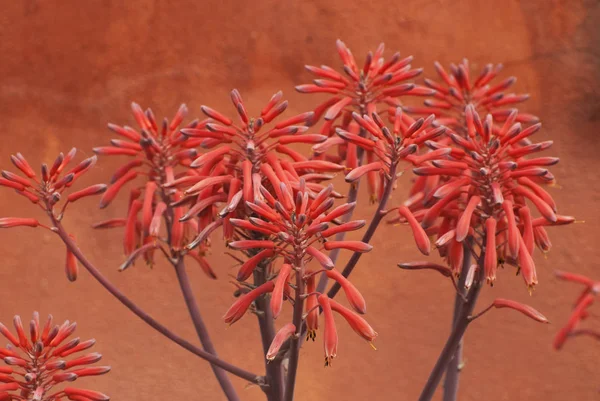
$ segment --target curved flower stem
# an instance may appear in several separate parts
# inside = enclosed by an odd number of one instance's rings
[[[377,228],[385,215],[384,210],[389,199],[396,179],[396,174],[397,164],[392,164],[389,173],[389,177],[386,181],[384,191],[379,204],[371,221],[367,230],[360,241],[365,243],[369,243]],[[351,273],[362,255],[360,252],[354,252],[342,272],[344,277],[348,277]],[[328,293],[329,298],[334,298],[342,286],[337,282],[333,284]]]
[[[434,395],[435,391],[441,380],[444,373],[448,368],[450,361],[455,355],[465,332],[468,326],[471,321],[470,316],[474,308],[483,283],[483,269],[482,262],[480,262],[476,278],[467,294],[467,302],[463,304],[457,317],[453,328],[441,353],[435,365],[419,398],[419,401],[430,401]],[[480,261],[485,260],[484,251],[482,251],[479,258]]]
[[[296,328],[296,332],[291,338],[289,364],[285,390],[284,401],[293,401],[296,378],[299,359],[300,341],[302,337],[302,322],[304,303],[304,291],[305,293],[303,274],[304,272],[303,263],[299,257],[295,264],[296,270],[296,279],[295,300],[293,314],[293,323]]]
[[[266,356],[275,335],[274,321],[269,303],[269,297],[266,296],[257,298],[254,302],[256,308],[264,355]],[[283,394],[283,372],[281,360],[276,360],[269,362],[265,359],[265,363],[267,382],[270,387],[266,392],[268,401],[278,401],[282,400]],[[261,262],[253,272],[254,286],[259,286],[263,284],[267,281],[267,274],[268,264]]]
[[[446,372],[444,386],[443,401],[455,401],[457,397],[459,377],[461,369],[463,342],[461,338],[456,351],[450,360]],[[466,294],[465,283],[466,279],[471,263],[471,253],[470,248],[466,243],[463,247],[463,263],[457,288],[457,292],[455,300],[452,328],[455,327],[459,318]]]
[[[180,256],[174,264],[176,273],[186,305],[200,341],[204,350],[217,357],[216,350],[208,333],[208,330],[203,320],[191,286],[182,255]],[[235,390],[225,371],[213,364],[210,365],[224,393],[229,401],[239,401],[240,399]]]
[[[347,203],[355,202],[357,199],[360,181],[360,180],[355,183],[351,184],[348,193],[346,200]],[[316,287],[316,291],[322,293],[325,291],[328,281],[328,275],[322,274]],[[341,249],[337,248],[330,251],[329,257],[333,263],[335,265]],[[364,156],[364,149],[358,146],[357,151],[358,166],[362,165],[362,163]],[[336,241],[343,241],[347,232],[344,231],[337,234],[335,238]],[[342,223],[348,222],[352,218],[353,210],[344,216]],[[361,128],[359,133],[361,137],[366,137],[366,130]]]
[[[262,386],[264,385],[264,377],[255,374],[233,365],[202,349],[192,344],[177,335],[164,326],[144,311],[118,289],[87,259],[69,236],[60,222],[50,213],[50,216],[57,233],[63,242],[92,276],[107,290],[124,305],[150,326],[163,335],[182,347],[194,354],[219,367],[235,375],[252,383]]]

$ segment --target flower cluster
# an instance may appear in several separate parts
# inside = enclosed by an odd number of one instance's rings
[[[6,170],[1,171],[0,186],[15,189],[16,193],[23,196],[46,212],[58,221],[62,220],[63,216],[68,205],[86,197],[101,194],[107,190],[107,186],[103,184],[93,185],[77,191],[69,191],[74,183],[94,166],[97,160],[96,156],[85,159],[71,168],[66,168],[72,163],[77,151],[74,147],[66,156],[61,152],[50,167],[46,164],[42,164],[39,177],[24,157],[19,153],[11,156],[11,161],[15,166],[25,177]],[[6,217],[0,219],[0,228],[9,228],[21,226],[49,228],[34,218],[26,218]],[[65,268],[67,277],[71,281],[77,280],[78,268],[74,255],[67,249]],[[62,200],[62,207],[58,206]]]
[[[532,154],[547,148],[550,144],[544,143],[521,146],[520,142],[538,131],[542,125],[536,124],[523,129],[520,123],[516,123],[517,111],[513,110],[498,132],[493,131],[493,118],[489,113],[483,122],[473,106],[468,105],[465,112],[467,132],[466,138],[454,133],[448,135],[455,145],[450,152],[428,160],[413,170],[416,175],[429,178],[406,203],[428,233],[437,235],[436,245],[449,264],[455,274],[460,274],[463,260],[463,244],[479,246],[486,279],[491,285],[496,278],[497,265],[505,262],[519,267],[527,286],[531,289],[538,281],[532,257],[535,244],[545,253],[551,247],[545,227],[570,223],[575,220],[571,217],[558,215],[555,201],[541,186],[553,182],[554,177],[546,168],[557,163],[559,159],[552,157],[526,158]],[[433,153],[440,150],[440,143],[427,142]],[[529,202],[537,209],[541,217],[533,218]]]
[[[334,207],[333,189],[331,185],[316,193],[312,192],[303,180],[299,179],[297,188],[288,181],[269,177],[271,186],[276,189],[274,197],[263,185],[253,202],[245,203],[257,215],[246,220],[232,219],[231,223],[236,227],[262,234],[265,239],[259,240],[246,239],[228,243],[232,249],[244,251],[253,250],[259,252],[242,265],[238,273],[238,279],[243,280],[250,276],[253,270],[262,260],[279,256],[283,258],[283,264],[274,278],[244,294],[234,303],[224,316],[225,321],[231,324],[240,319],[258,297],[270,293],[270,306],[274,319],[280,315],[285,298],[294,304],[294,324],[284,326],[274,340],[267,358],[274,359],[284,341],[291,336],[299,337],[301,320],[306,319],[309,337],[314,340],[318,326],[319,306],[324,309],[325,343],[326,366],[336,356],[337,336],[331,310],[335,311],[342,315],[356,332],[370,342],[377,335],[363,318],[322,294],[315,292],[315,275],[326,274],[341,285],[352,308],[360,314],[366,313],[366,304],[361,294],[351,282],[335,269],[333,262],[322,250],[346,249],[356,252],[369,252],[373,247],[360,241],[336,241],[327,239],[339,233],[356,230],[364,227],[365,221],[352,221],[340,224],[338,220],[355,208],[355,203],[347,203]],[[306,265],[313,259],[319,263],[320,268],[311,272]]]
[[[183,181],[188,184],[206,178],[189,167],[197,155],[196,147],[200,145],[202,139],[188,138],[180,127],[187,113],[187,107],[182,104],[170,123],[166,118],[159,127],[151,109],[144,111],[134,102],[132,108],[135,119],[140,128],[139,132],[130,127],[109,124],[109,129],[124,139],[111,139],[111,146],[93,148],[98,155],[127,156],[133,159],[117,169],[111,179],[111,184],[100,200],[100,208],[105,208],[110,204],[125,185],[139,177],[144,177],[144,184],[135,186],[130,190],[128,208],[126,217],[103,221],[94,225],[95,228],[124,227],[123,247],[128,259],[120,268],[123,269],[131,265],[141,254],[149,265],[154,262],[154,250],[162,244],[166,245],[173,256],[177,255],[190,239],[213,220],[214,212],[212,208],[196,209],[191,213],[185,214],[186,207],[192,200],[184,195],[173,183]],[[204,259],[204,248],[197,253],[188,255],[197,259],[200,265],[209,276],[213,278],[214,274]],[[200,129],[206,126],[211,120],[199,122],[195,120],[186,126],[186,129]],[[161,227],[164,223],[166,227],[167,237],[163,239]],[[185,169],[182,174],[177,168]]]
[[[44,327],[40,327],[39,316],[36,311],[30,323],[29,336],[27,336],[20,317],[15,315],[13,322],[18,336],[13,335],[4,325],[0,323],[0,333],[6,337],[10,343],[7,348],[0,348],[0,355],[8,366],[0,368],[0,400],[60,401],[64,398],[75,401],[106,401],[110,399],[107,395],[91,390],[66,387],[60,390],[55,388],[63,383],[72,382],[82,377],[102,375],[110,371],[110,366],[86,366],[97,362],[103,357],[98,353],[90,353],[74,358],[69,357],[92,347],[95,343],[94,339],[81,342],[79,338],[68,339],[74,332],[76,328],[76,323],[67,321],[60,325],[53,325],[53,320],[51,314]]]
[[[358,127],[352,121],[352,113],[356,111],[360,115],[370,115],[374,112],[384,113],[391,109],[392,115],[400,103],[397,97],[410,95],[415,96],[432,96],[436,91],[405,82],[421,74],[422,69],[411,69],[412,56],[401,58],[399,53],[395,53],[387,62],[383,59],[384,43],[380,44],[375,53],[369,52],[363,66],[359,67],[350,50],[342,41],[338,40],[336,46],[343,64],[344,75],[327,66],[305,66],[308,71],[317,76],[313,84],[299,85],[295,89],[302,93],[325,93],[334,95],[315,108],[311,123],[315,123],[324,115],[325,122],[319,132],[330,137],[323,145],[315,149],[315,158],[326,158],[337,163],[344,161],[347,168],[352,169],[358,165],[357,149],[353,144],[347,143],[335,134],[337,128],[353,131]],[[337,155],[325,155],[326,150],[335,146],[338,150]]]
[[[289,145],[299,143],[317,144],[327,139],[324,135],[306,133],[309,128],[305,125],[313,116],[312,112],[296,115],[268,126],[287,109],[288,102],[282,100],[282,92],[276,93],[261,111],[259,117],[249,117],[241,96],[237,90],[233,90],[230,95],[239,119],[238,125],[230,118],[207,106],[202,106],[202,110],[213,122],[208,123],[203,129],[182,129],[184,135],[201,140],[201,147],[212,149],[192,161],[190,167],[196,169],[189,174],[197,174],[200,178],[195,184],[184,191],[185,196],[198,198],[191,210],[197,210],[218,201],[224,201],[228,203],[218,214],[220,218],[214,222],[207,232],[222,224],[224,235],[227,242],[247,236],[241,229],[236,229],[231,223],[231,219],[244,219],[254,213],[247,205],[262,197],[260,190],[264,185],[270,193],[278,193],[280,187],[273,187],[272,182],[282,181],[297,188],[299,179],[304,180],[307,189],[318,192],[325,187],[320,183],[333,177],[326,173],[343,170],[343,166],[328,161],[311,161],[293,149]],[[202,243],[207,235],[200,235],[192,246]],[[185,184],[185,176],[173,184],[180,185]]]
[[[554,344],[555,349],[561,349],[568,338],[579,335],[590,336],[600,341],[600,330],[589,328],[580,328],[580,323],[590,316],[588,309],[594,302],[596,297],[600,292],[600,282],[596,281],[584,276],[572,273],[564,272],[556,272],[556,275],[559,279],[572,282],[583,285],[584,288],[574,305],[573,310],[566,324],[560,330],[555,337]]]
[[[514,106],[529,99],[529,95],[509,93],[504,92],[516,82],[516,78],[512,76],[494,85],[490,85],[502,69],[502,65],[487,64],[476,78],[472,79],[470,75],[470,63],[466,58],[457,65],[451,64],[449,73],[444,69],[440,63],[436,62],[434,66],[442,82],[425,79],[426,86],[434,90],[433,97],[424,101],[425,106],[405,106],[404,110],[411,113],[424,115],[435,114],[438,124],[457,130],[459,134],[466,136],[465,108],[468,105],[472,105],[479,114],[491,114],[495,121],[505,121],[510,115]],[[538,123],[538,118],[533,115],[519,112],[515,121],[522,123]],[[494,127],[495,131],[500,127]]]

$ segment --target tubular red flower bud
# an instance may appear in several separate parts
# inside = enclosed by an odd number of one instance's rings
[[[137,155],[138,151],[133,149],[123,148],[105,146],[103,147],[97,147],[93,148],[94,153],[98,155],[120,155],[133,156]]]
[[[351,212],[356,207],[356,202],[352,202],[350,203],[346,203],[339,206],[334,209],[325,216],[320,219],[320,221],[325,222],[330,222],[337,218],[347,214]],[[319,216],[314,211],[311,216],[312,218]]]
[[[493,217],[489,217],[485,223],[486,243],[485,247],[484,270],[485,276],[488,283],[493,284],[496,278],[496,270],[498,262],[496,246],[496,221]]]
[[[338,271],[333,269],[326,272],[327,276],[340,284],[349,302],[354,309],[358,312],[362,314],[366,314],[366,303],[363,297],[354,285],[345,277]]]
[[[271,310],[274,318],[275,320],[279,315],[281,311],[283,303],[283,294],[284,288],[288,281],[292,268],[291,264],[283,264],[275,281],[275,285],[273,291],[270,303]]]
[[[519,213],[520,219],[523,225],[523,233],[522,235],[524,243],[530,255],[533,255],[534,243],[534,237],[532,221],[531,215],[528,207],[526,206],[519,209]]]
[[[533,319],[539,322],[544,323],[549,323],[548,319],[538,311],[531,307],[512,300],[498,298],[493,301],[493,307],[498,308],[508,308],[516,310]]]
[[[68,202],[74,202],[84,197],[100,194],[104,193],[107,189],[107,186],[104,184],[98,184],[86,188],[82,190],[69,194],[67,198]]]
[[[134,200],[129,211],[125,228],[125,236],[123,242],[125,255],[129,255],[135,250],[136,246],[136,231],[137,215],[142,207],[142,203],[138,200]]]
[[[318,320],[319,316],[317,294],[313,294],[316,290],[315,279],[315,275],[310,275],[306,280],[306,291],[308,295],[305,305],[306,315],[307,335],[306,340],[311,339],[314,341],[316,337],[316,332],[318,328]]]
[[[538,210],[548,221],[553,222],[557,222],[557,217],[553,210],[551,206],[533,192],[521,186],[519,186],[512,190],[516,195],[521,195],[529,199],[535,205]]]
[[[406,206],[402,205],[398,209],[399,214],[406,219],[412,230],[415,241],[420,252],[425,255],[429,255],[431,246],[430,241],[422,226],[421,226],[412,213]]]
[[[106,207],[110,204],[117,194],[120,189],[128,182],[136,178],[138,173],[134,171],[130,171],[119,179],[109,187],[104,193],[100,201],[99,207],[102,209]]]
[[[355,220],[335,226],[326,229],[321,232],[321,236],[324,238],[330,237],[339,233],[357,230],[363,228],[367,222],[364,220]]]
[[[329,270],[333,269],[334,265],[334,264],[330,258],[315,248],[311,246],[310,246],[306,248],[306,252],[311,256],[315,258],[321,265],[325,269]]]
[[[264,260],[273,256],[275,253],[273,249],[264,249],[243,263],[238,272],[237,277],[237,281],[244,281],[249,278],[252,273],[258,264]]]
[[[334,163],[326,161],[320,160],[315,160],[311,161],[305,161],[295,162],[291,165],[297,170],[310,170],[327,172],[331,172],[340,171],[344,170],[344,166]]]
[[[471,225],[471,220],[473,213],[475,209],[481,202],[481,198],[478,196],[474,196],[469,199],[469,201],[458,222],[456,230],[456,241],[461,242],[467,237],[468,232]]]
[[[63,390],[69,399],[74,399],[73,397],[79,396],[92,401],[109,401],[110,397],[102,393],[96,391],[80,389],[72,388],[68,387]]]
[[[152,209],[154,198],[155,193],[157,186],[154,181],[150,181],[146,183],[145,190],[144,198],[142,208],[142,229],[146,236],[148,235],[153,216]]]
[[[318,296],[318,302],[323,310],[324,322],[324,340],[325,362],[325,366],[331,366],[331,362],[337,356],[337,351],[338,337],[329,297],[323,293],[322,295]]]
[[[374,248],[370,245],[361,241],[351,241],[345,240],[347,241],[329,241],[325,242],[324,247],[326,250],[339,249],[346,249],[350,250],[354,252],[358,252],[363,253],[368,252]]]
[[[295,333],[296,329],[295,325],[292,323],[288,323],[281,328],[274,337],[272,342],[266,355],[266,360],[270,361],[274,360],[284,342],[289,338]]]
[[[76,281],[78,274],[78,265],[76,256],[67,248],[66,253],[65,272],[68,280],[72,282]],[[72,240],[74,238],[71,236]]]
[[[530,291],[538,283],[536,270],[534,262],[525,245],[521,236],[519,235],[520,246],[518,252],[518,261],[521,272],[526,284]]]
[[[448,267],[430,262],[411,262],[409,263],[402,263],[398,264],[398,267],[408,270],[434,270],[446,277],[452,277],[452,271]]]
[[[377,162],[370,163],[356,168],[352,170],[349,174],[347,174],[345,178],[346,182],[350,183],[354,183],[364,175],[372,171],[377,171],[381,170],[383,166],[381,162],[377,160]]]
[[[230,247],[237,250],[258,249],[271,249],[275,247],[275,243],[273,241],[265,240],[241,240],[239,241],[230,242],[228,245]]]
[[[516,259],[519,254],[519,249],[520,241],[521,237],[517,227],[513,209],[513,203],[509,200],[505,200],[502,206],[503,210],[504,210],[508,227],[508,249],[510,253],[510,256]]]
[[[569,335],[570,335],[585,313],[587,308],[594,302],[594,296],[590,294],[586,294],[580,301],[575,308],[571,314],[569,319],[566,325],[558,332],[556,336],[553,344],[554,348],[558,350],[561,349]]]
[[[372,342],[379,334],[368,324],[366,320],[359,315],[344,307],[335,301],[330,299],[331,310],[335,311],[341,315],[347,322],[350,326],[356,333],[367,341],[368,341],[372,348],[375,349],[375,348]]]
[[[33,218],[22,218],[8,217],[6,218],[0,218],[0,228],[10,228],[22,226],[32,227],[34,228],[39,226],[39,222]]]
[[[269,281],[264,284],[241,296],[239,298],[229,309],[226,313],[223,318],[225,322],[231,325],[237,321],[242,317],[253,302],[260,296],[273,291],[275,284],[271,281]]]

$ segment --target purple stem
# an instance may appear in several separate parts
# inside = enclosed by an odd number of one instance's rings
[[[302,337],[302,331],[304,299],[304,294],[305,290],[304,285],[304,272],[303,263],[299,257],[295,265],[297,270],[296,273],[296,279],[295,300],[293,314],[293,323],[296,328],[296,332],[291,338],[290,352],[287,379],[285,387],[284,401],[293,401],[294,395],[294,390],[296,379],[299,359],[300,341]]]
[[[461,368],[460,365],[462,358],[463,341],[461,340],[459,343],[456,351],[450,360],[446,372],[444,386],[443,401],[455,401],[457,398],[459,377]],[[452,327],[455,327],[459,318],[463,304],[463,298],[466,294],[465,284],[467,275],[471,264],[471,254],[469,246],[463,246],[463,263],[457,287],[460,293],[456,293]]]
[[[194,295],[185,266],[184,261],[181,255],[174,264],[176,273],[186,305],[200,341],[204,350],[217,357],[216,350],[208,333],[208,330],[203,320]],[[228,400],[233,401],[239,401],[240,399],[235,390],[225,371],[213,364],[210,365],[220,385]]]
[[[454,356],[468,326],[471,320],[469,318],[475,306],[483,281],[483,270],[484,250],[480,255],[480,263],[476,278],[467,294],[467,302],[463,304],[453,328],[441,353],[425,385],[419,398],[419,401],[430,401],[435,393],[436,389],[439,384],[444,373],[447,369],[451,360]]]
[[[397,164],[393,164],[390,169],[389,174],[389,179],[386,180],[385,185],[384,192],[380,200],[380,202],[368,228],[361,240],[365,243],[368,243],[374,234],[377,228],[384,216],[384,212],[396,179],[396,174]],[[342,272],[344,277],[348,277],[351,273],[362,255],[360,252],[354,252]],[[328,293],[329,298],[334,298],[342,286],[337,282],[333,284]]]
[[[146,323],[160,333],[185,349],[215,365],[235,375],[252,383],[262,386],[265,378],[245,370],[220,359],[216,356],[188,342],[174,333],[157,321],[128,298],[118,289],[87,259],[69,236],[60,222],[50,212],[50,216],[56,232],[67,247],[95,279],[118,300]]]

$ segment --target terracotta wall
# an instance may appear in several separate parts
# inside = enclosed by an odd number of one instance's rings
[[[91,147],[108,143],[107,121],[133,125],[128,106],[133,99],[161,115],[171,116],[183,101],[196,116],[202,103],[224,110],[230,108],[228,92],[237,87],[255,113],[272,94],[281,88],[291,103],[289,115],[309,109],[315,98],[295,93],[292,86],[308,81],[304,63],[339,66],[333,42],[340,37],[360,56],[384,40],[390,53],[396,50],[416,56],[414,65],[426,67],[426,76],[432,76],[434,59],[446,64],[468,57],[476,69],[488,62],[504,62],[506,75],[518,75],[517,91],[532,94],[526,110],[540,116],[545,126],[538,139],[554,139],[553,154],[561,157],[561,163],[553,170],[561,187],[552,191],[562,214],[573,214],[586,223],[550,230],[554,247],[547,260],[537,254],[540,285],[530,298],[520,278],[501,271],[497,287],[485,289],[482,304],[498,296],[530,303],[548,316],[552,325],[539,325],[511,311],[496,311],[473,325],[467,336],[466,363],[460,390],[460,400],[590,400],[598,398],[599,344],[585,338],[568,344],[561,354],[551,350],[552,337],[566,317],[579,289],[556,282],[551,272],[558,267],[600,277],[597,266],[598,212],[598,141],[600,42],[598,2],[589,0],[555,1],[339,1],[210,1],[90,0],[86,1],[4,0],[0,17],[0,164],[9,167],[8,155],[19,150],[32,161],[53,159],[57,153],[75,146],[89,156]],[[40,230],[1,230],[0,320],[7,323],[16,312],[28,318],[33,310],[78,322],[81,337],[95,337],[106,362],[114,367],[111,375],[86,381],[117,400],[200,399],[209,401],[223,399],[208,366],[147,328],[85,274],[73,285],[63,277],[64,249],[56,238]],[[375,252],[365,256],[353,279],[369,302],[369,319],[380,335],[376,352],[341,324],[339,355],[332,368],[324,369],[321,343],[309,343],[303,348],[297,400],[415,400],[443,344],[448,329],[453,296],[450,284],[433,274],[400,272],[395,263],[420,258],[405,229],[387,226],[374,238]],[[94,200],[74,207],[65,222],[90,258],[124,291],[181,335],[196,340],[171,269],[163,263],[150,270],[140,265],[123,274],[115,270],[123,259],[119,233],[92,233],[89,226],[93,221],[118,216],[125,198],[106,211],[98,211]],[[191,272],[204,315],[223,359],[240,361],[246,368],[260,372],[262,363],[254,319],[248,316],[230,329],[219,320],[232,300],[228,281],[233,265],[216,245],[211,260],[221,278],[212,283],[199,271]],[[0,197],[0,215],[29,216],[34,209],[5,189]],[[86,182],[105,181],[116,164],[103,160]],[[244,400],[263,400],[260,390],[235,379]],[[372,208],[365,206],[356,213],[362,218],[369,218]],[[401,187],[394,195],[394,203],[404,198]]]

